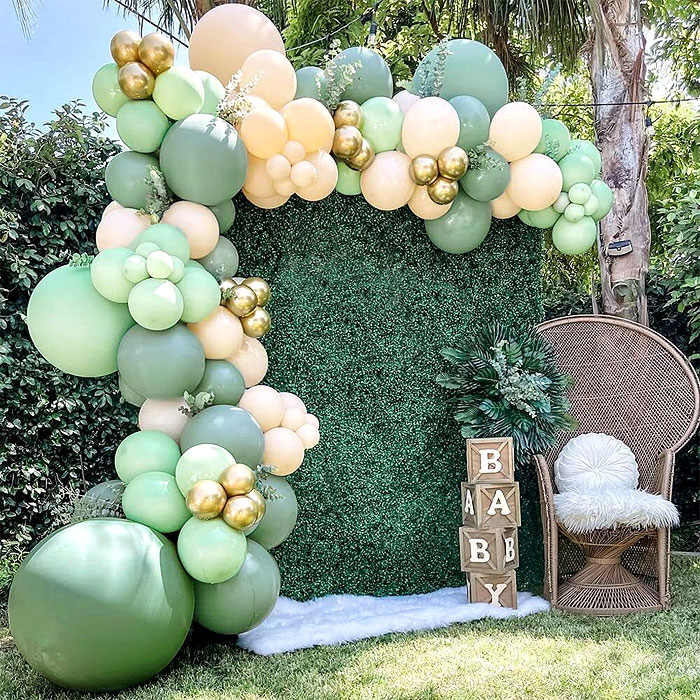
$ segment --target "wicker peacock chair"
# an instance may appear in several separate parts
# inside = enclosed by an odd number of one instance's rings
[[[569,394],[571,412],[578,424],[575,431],[562,434],[554,448],[546,454],[535,456],[540,493],[545,552],[545,572],[544,593],[555,609],[594,615],[614,615],[670,608],[669,568],[670,548],[670,530],[616,528],[577,534],[569,533],[556,522],[554,504],[554,463],[561,448],[575,435],[595,432],[608,434],[626,443],[634,453],[639,467],[639,488],[671,499],[675,454],[687,443],[697,428],[700,412],[700,391],[696,374],[685,356],[664,337],[642,325],[615,317],[582,315],[556,319],[539,324],[537,331],[553,345],[559,368],[574,379]]]

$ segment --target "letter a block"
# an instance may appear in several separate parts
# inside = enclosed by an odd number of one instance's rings
[[[483,483],[514,482],[514,459],[512,438],[488,438],[486,439],[473,439],[467,440],[467,465],[468,481],[472,483]]]
[[[516,575],[515,570],[504,574],[488,574],[468,573],[469,589],[469,602],[474,603],[486,603],[509,608],[517,609],[517,598]]]
[[[473,573],[504,573],[516,569],[519,564],[517,528],[513,527],[503,528],[495,528],[491,530],[480,530],[467,527],[460,527],[460,554],[462,571]]]
[[[462,482],[461,487],[463,511],[463,525],[473,528],[485,528],[512,527],[521,525],[520,509],[519,486],[517,482],[500,484],[494,483],[481,483],[471,484],[467,482]]]

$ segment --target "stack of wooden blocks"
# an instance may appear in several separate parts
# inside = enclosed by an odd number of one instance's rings
[[[519,562],[517,528],[521,523],[519,485],[514,480],[514,458],[512,438],[467,439],[467,467],[468,481],[461,483],[463,525],[460,529],[461,570],[467,573],[469,602],[484,602],[511,608],[517,608],[516,572]]]

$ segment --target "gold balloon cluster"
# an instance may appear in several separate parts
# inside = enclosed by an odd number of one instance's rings
[[[364,138],[360,130],[363,119],[362,110],[359,104],[351,100],[344,100],[339,103],[334,113],[333,118],[336,127],[333,140],[332,151],[335,156],[354,170],[361,171],[367,168],[373,162],[375,155],[374,149],[368,140]]]
[[[256,482],[255,472],[246,465],[237,463],[225,468],[218,480],[208,479],[197,481],[189,490],[186,497],[187,507],[194,516],[202,520],[210,520],[221,515],[224,521],[232,528],[242,530],[258,523],[265,513],[265,500],[261,493],[255,488]]]
[[[458,181],[466,173],[469,161],[467,153],[459,146],[444,148],[436,158],[427,154],[419,155],[412,160],[409,172],[412,179],[417,185],[426,186],[429,197],[434,202],[441,205],[448,204],[454,200],[458,193]]]
[[[167,70],[173,65],[175,53],[174,46],[169,39],[158,33],[151,33],[142,38],[136,32],[129,30],[123,30],[113,36],[110,43],[110,52],[119,69],[118,77],[120,88],[129,99],[140,100],[149,98],[153,93],[155,82],[155,77]]]
[[[269,332],[271,325],[270,313],[264,308],[270,299],[271,290],[267,282],[259,277],[248,277],[239,283],[233,278],[223,280],[220,285],[222,296],[221,305],[227,308],[232,313],[240,319],[244,333],[248,336],[254,338],[260,338]]]

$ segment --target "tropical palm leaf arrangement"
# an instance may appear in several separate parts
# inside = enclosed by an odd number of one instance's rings
[[[573,427],[574,423],[570,415],[566,392],[571,380],[557,369],[551,346],[533,331],[519,331],[491,323],[477,327],[461,345],[445,348],[440,353],[453,365],[452,370],[438,375],[437,382],[452,392],[449,400],[454,406],[454,417],[461,425],[461,435],[466,438],[509,436],[513,438],[517,464],[522,467],[535,455],[552,446],[558,434]]]

